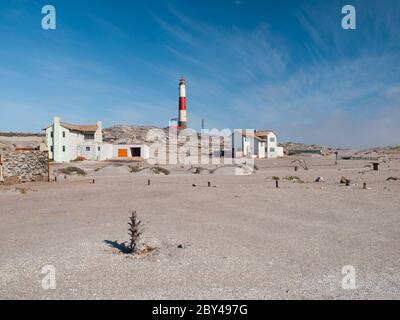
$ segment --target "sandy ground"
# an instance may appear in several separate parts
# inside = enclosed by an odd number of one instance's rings
[[[385,181],[390,176],[400,177],[400,159],[382,164],[379,173],[366,168],[368,161],[340,161],[336,166],[333,159],[307,158],[310,170],[294,172],[290,160],[257,160],[258,171],[248,176],[238,176],[203,174],[188,174],[188,168],[173,168],[170,176],[148,176],[107,169],[106,174],[94,170],[99,163],[78,163],[89,172],[87,176],[64,179],[60,176],[57,183],[35,183],[18,186],[0,186],[0,299],[253,299],[400,299],[400,181]],[[130,210],[136,210],[145,225],[143,240],[146,244],[156,247],[155,251],[144,257],[134,257],[120,253],[110,242],[128,240],[127,227]],[[40,284],[44,275],[40,272],[45,265],[54,265],[56,272],[56,290],[44,290]],[[356,290],[342,289],[342,267],[352,264],[356,271]],[[281,182],[277,190],[271,176],[283,177],[288,175],[298,175],[305,183]],[[342,175],[353,180],[348,188],[338,183]],[[313,182],[317,176],[324,176],[325,183]],[[363,190],[362,185],[365,180],[370,190]],[[209,180],[213,187],[206,187]]]

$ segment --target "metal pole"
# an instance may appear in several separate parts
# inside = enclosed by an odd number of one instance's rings
[[[48,178],[48,182],[50,182],[50,160],[48,157],[47,162],[47,168]]]
[[[3,172],[3,158],[1,154],[0,156],[0,183],[4,183]]]

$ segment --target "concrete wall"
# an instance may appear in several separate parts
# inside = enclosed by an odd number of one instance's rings
[[[283,157],[284,155],[284,148],[282,147],[277,147],[277,156],[279,157]]]
[[[42,181],[47,179],[47,169],[48,151],[7,151],[5,152],[1,152],[3,177],[6,184],[11,183],[25,182],[36,181]]]
[[[101,160],[101,144],[99,144],[93,141],[85,141],[79,144],[79,149],[78,156],[84,157],[85,159],[90,160]]]
[[[114,146],[111,144],[104,143],[100,145],[100,160],[106,160],[111,159],[113,158]]]

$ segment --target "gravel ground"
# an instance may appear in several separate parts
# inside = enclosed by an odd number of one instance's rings
[[[385,181],[390,176],[400,177],[400,161],[383,164],[379,172],[372,172],[364,161],[340,161],[336,166],[333,159],[307,158],[310,170],[294,172],[291,160],[264,160],[256,162],[259,170],[248,176],[200,175],[189,174],[188,168],[177,168],[167,176],[111,175],[95,175],[93,163],[88,164],[88,176],[60,179],[55,183],[31,183],[18,186],[24,190],[9,186],[0,186],[0,299],[272,299],[400,299],[400,181]],[[136,210],[145,225],[143,242],[157,249],[150,255],[138,257],[123,254],[111,243],[127,241],[127,226],[130,210]],[[342,267],[350,264],[356,269],[356,290],[342,290]],[[44,290],[40,284],[44,276],[41,272],[44,265],[54,265],[56,272],[56,289]],[[305,183],[281,182],[277,190],[271,176],[283,177],[288,175],[298,175]],[[352,179],[352,184],[348,187],[338,184],[342,175]],[[324,176],[325,183],[313,182],[317,176]],[[365,180],[371,190],[361,190]],[[96,179],[95,184],[91,183],[92,176]],[[206,187],[209,180],[213,187]]]

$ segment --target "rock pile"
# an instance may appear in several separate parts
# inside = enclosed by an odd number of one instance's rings
[[[41,151],[7,151],[1,152],[3,167],[3,177],[6,183],[19,182],[42,181],[47,175],[47,163],[48,153]]]

